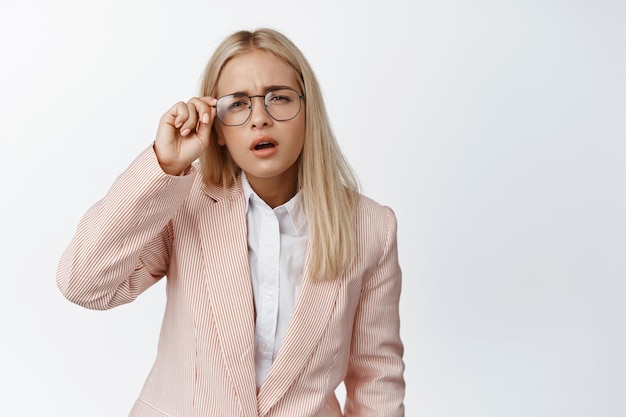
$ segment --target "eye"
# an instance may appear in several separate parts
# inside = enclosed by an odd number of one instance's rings
[[[272,95],[268,98],[268,102],[277,103],[287,103],[293,100],[290,97],[286,95]]]
[[[267,94],[266,103],[274,105],[281,104],[288,104],[293,102],[296,98],[296,93],[291,90],[277,90],[271,92]]]
[[[240,111],[248,108],[249,106],[249,102],[247,99],[241,98],[233,98],[233,100],[228,107],[228,111]]]

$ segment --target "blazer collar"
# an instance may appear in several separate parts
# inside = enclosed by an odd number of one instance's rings
[[[207,195],[213,200],[217,202],[228,200],[235,200],[243,197],[241,178],[241,171],[236,176],[233,185],[229,187],[225,187],[215,184],[206,184],[203,179],[200,172],[197,179],[200,183],[200,190]]]
[[[211,326],[215,331],[220,343],[220,351],[212,354],[221,356],[226,366],[233,391],[233,400],[237,402],[242,416],[255,415],[257,410],[254,353],[254,303],[249,268],[247,240],[247,225],[240,179],[230,188],[202,184],[203,190],[213,201],[204,209],[199,207],[198,226],[205,271],[204,279],[208,296],[205,302],[209,303],[212,320]]]

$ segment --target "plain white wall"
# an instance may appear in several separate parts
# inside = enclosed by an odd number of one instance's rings
[[[360,178],[364,193],[395,210],[399,223],[400,261],[405,275],[400,314],[406,350],[407,417],[626,416],[626,336],[625,277],[626,267],[626,198],[624,190],[626,144],[626,7],[623,1],[389,1],[381,2],[195,1],[63,0],[1,1],[0,6],[0,113],[2,225],[0,254],[4,281],[0,295],[0,398],[11,416],[127,416],[154,359],[164,299],[161,283],[131,304],[106,312],[91,312],[63,300],[55,285],[56,264],[84,211],[105,193],[112,181],[152,140],[160,115],[175,102],[195,95],[202,68],[219,40],[234,30],[270,26],[283,31],[303,50],[319,77],[337,136]]]

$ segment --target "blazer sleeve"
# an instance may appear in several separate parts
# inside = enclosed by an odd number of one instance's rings
[[[74,303],[90,309],[102,310],[133,301],[137,296],[164,276],[168,267],[171,250],[171,234],[170,221],[191,190],[195,176],[195,168],[187,175],[179,177],[167,175],[161,169],[151,145],[118,177],[105,197],[90,208],[82,218],[70,243],[61,256],[57,271],[57,285],[66,298]]]
[[[345,379],[346,391],[345,417],[404,417],[404,400],[405,390],[403,352],[403,346],[400,337],[399,299],[401,288],[401,271],[398,260],[397,243],[397,223],[393,211],[385,206],[386,220],[386,235],[382,254],[372,273],[365,277],[355,318],[350,356],[347,374]]]

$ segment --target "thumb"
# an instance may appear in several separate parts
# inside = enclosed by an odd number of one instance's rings
[[[196,130],[196,134],[202,142],[204,150],[208,147],[210,138],[211,129],[213,125],[216,115],[216,109],[212,106],[209,111],[209,112],[202,114]]]
[[[212,123],[208,123],[200,122],[196,130],[196,134],[202,143],[203,149],[207,148],[209,144],[211,128],[212,127]]]

